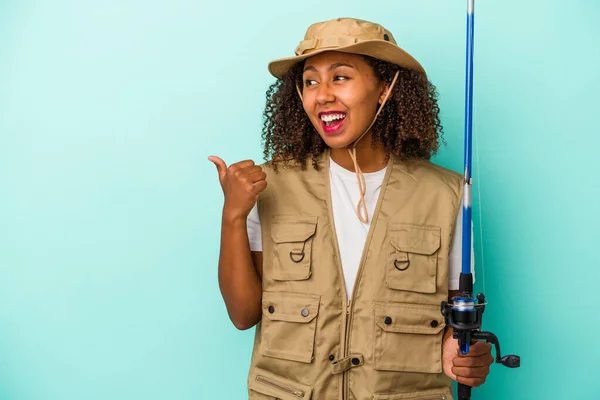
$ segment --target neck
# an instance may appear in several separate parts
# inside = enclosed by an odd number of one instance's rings
[[[363,173],[376,172],[386,167],[387,163],[387,157],[381,144],[377,144],[375,147],[371,146],[371,135],[365,135],[356,145],[356,152],[358,164]],[[348,170],[355,172],[354,164],[347,148],[330,148],[330,156],[335,163]]]

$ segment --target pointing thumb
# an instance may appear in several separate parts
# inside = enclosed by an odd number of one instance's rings
[[[216,167],[218,172],[219,179],[221,182],[226,174],[227,167],[225,162],[220,158],[216,156],[212,156],[208,157],[208,160],[214,163]]]

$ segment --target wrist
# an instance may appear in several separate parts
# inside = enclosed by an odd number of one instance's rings
[[[237,210],[230,210],[224,207],[222,215],[222,221],[224,224],[237,225],[242,224],[246,224],[247,215]]]

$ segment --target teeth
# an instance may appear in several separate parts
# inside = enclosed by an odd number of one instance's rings
[[[346,115],[344,114],[330,114],[326,115],[322,115],[321,117],[322,121],[327,122],[331,122],[331,121],[345,118]]]

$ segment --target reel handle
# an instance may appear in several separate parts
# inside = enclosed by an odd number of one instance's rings
[[[498,339],[495,334],[490,332],[486,332],[476,331],[477,332],[472,332],[472,336],[474,339],[485,340],[486,342],[494,344],[496,353],[496,362],[510,368],[516,368],[520,366],[520,357],[516,355],[507,355],[502,357],[500,349],[500,344]]]

